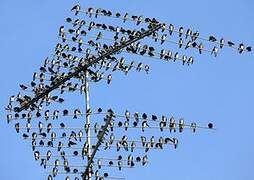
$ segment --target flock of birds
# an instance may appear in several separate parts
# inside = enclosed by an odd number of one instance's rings
[[[38,72],[34,72],[32,80],[29,84],[20,84],[21,93],[10,97],[6,110],[8,111],[7,118],[8,123],[16,122],[14,126],[17,133],[21,133],[23,138],[30,141],[35,160],[40,162],[41,166],[50,171],[47,180],[54,180],[57,175],[66,174],[65,179],[83,180],[87,178],[84,169],[90,168],[91,177],[97,180],[101,180],[105,178],[118,179],[110,176],[108,172],[100,173],[104,169],[117,167],[120,171],[124,168],[132,168],[138,163],[145,166],[148,162],[148,151],[155,149],[163,149],[167,145],[171,145],[177,148],[178,144],[178,138],[150,136],[143,135],[149,130],[157,130],[161,133],[174,132],[181,133],[188,128],[195,132],[199,128],[214,129],[213,124],[209,123],[206,128],[199,126],[194,122],[187,125],[182,117],[178,121],[173,117],[150,115],[136,112],[132,114],[127,110],[123,115],[117,114],[111,109],[104,111],[100,108],[94,111],[90,109],[84,113],[81,109],[48,110],[43,110],[45,106],[48,107],[53,101],[62,104],[66,101],[62,96],[67,92],[78,92],[83,95],[87,91],[85,82],[98,82],[104,79],[109,85],[113,79],[111,73],[118,71],[122,72],[126,75],[132,70],[149,74],[150,66],[142,62],[128,61],[122,53],[167,61],[179,61],[184,65],[190,65],[194,63],[194,57],[181,54],[165,48],[158,50],[150,44],[159,43],[162,47],[169,43],[177,45],[180,50],[196,49],[199,53],[208,52],[216,57],[223,46],[235,49],[241,54],[245,52],[251,52],[253,48],[242,43],[238,44],[228,40],[211,35],[207,38],[201,37],[199,32],[181,27],[177,28],[172,24],[168,25],[160,22],[154,18],[146,18],[142,16],[132,16],[127,13],[113,13],[109,10],[89,8],[85,10],[81,9],[80,5],[75,5],[71,10],[76,16],[66,18],[67,26],[60,26],[58,36],[60,40],[56,45],[52,54],[44,60],[44,64],[40,68]],[[87,134],[91,130],[94,135],[90,137],[93,143],[97,142],[105,126],[103,122],[110,121],[100,145],[100,150],[113,150],[117,153],[123,153],[115,158],[108,158],[95,156],[90,167],[86,167],[88,152],[96,149],[95,145],[89,146],[87,139]],[[128,21],[134,22],[140,29],[129,29],[116,25],[111,25],[94,22],[100,16],[121,19],[124,23]],[[147,38],[152,43],[142,43],[142,39],[136,41],[116,52],[110,54],[113,50],[144,34],[150,29],[160,24],[160,29],[147,34]],[[84,64],[105,54],[109,54],[98,61],[66,81],[56,88],[51,88],[73,73]],[[77,121],[89,115],[103,116],[104,121],[93,122],[89,124],[84,124],[73,127],[72,123],[83,122]],[[126,134],[129,129],[139,129],[141,134],[140,140],[134,140]],[[74,165],[72,157],[82,161],[82,165]],[[16,109],[25,106],[28,102],[33,102],[21,112]],[[142,149],[144,155],[135,156],[135,151]],[[85,21],[82,17],[83,13],[93,20]],[[205,41],[213,45],[211,49],[205,47]],[[177,34],[177,40],[174,40],[173,34]],[[64,122],[67,118],[70,122]]]
[[[52,180],[63,173],[68,175],[64,178],[67,180],[72,178],[76,180],[82,179],[89,149],[94,150],[94,145],[90,146],[87,142],[87,134],[89,129],[91,129],[93,136],[89,137],[96,141],[104,126],[97,122],[75,127],[71,126],[70,118],[77,121],[83,119],[88,115],[104,117],[105,122],[110,114],[112,118],[108,126],[106,135],[103,138],[100,150],[113,150],[117,153],[122,153],[115,158],[113,157],[108,158],[97,156],[93,160],[92,165],[91,176],[97,179],[111,178],[113,179],[118,177],[110,177],[108,172],[105,171],[109,168],[116,168],[120,171],[125,168],[133,168],[138,164],[144,166],[148,164],[148,152],[151,150],[160,150],[164,149],[166,145],[171,145],[177,148],[178,144],[178,139],[174,138],[159,136],[161,137],[152,136],[148,137],[144,135],[140,135],[140,140],[129,138],[126,131],[132,128],[140,129],[142,134],[148,130],[158,130],[162,132],[177,132],[182,133],[184,129],[190,129],[194,132],[199,128],[214,129],[213,124],[209,123],[207,127],[197,126],[197,123],[186,124],[182,117],[177,122],[174,117],[160,116],[154,114],[140,113],[137,112],[131,113],[127,109],[123,115],[115,113],[111,108],[105,111],[100,108],[93,111],[83,112],[79,109],[70,110],[68,109],[59,110],[31,111],[20,114],[16,113],[13,117],[10,113],[7,117],[8,123],[16,122],[14,126],[17,133],[22,134],[23,139],[31,142],[31,147],[36,161],[45,169],[50,171],[47,179]],[[143,150],[144,155],[134,156],[139,150]],[[80,165],[73,164],[77,159]],[[104,173],[99,173],[104,169]],[[117,130],[122,133],[116,133]],[[152,126],[152,124],[157,124]],[[119,139],[119,134],[121,134]]]

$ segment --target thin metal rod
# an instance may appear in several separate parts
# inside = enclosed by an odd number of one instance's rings
[[[94,59],[90,59],[85,63],[79,65],[74,72],[71,72],[66,76],[56,81],[53,81],[52,84],[54,84],[50,87],[46,89],[41,93],[35,97],[28,101],[26,101],[19,107],[17,107],[13,110],[16,112],[20,112],[23,110],[27,109],[32,105],[42,98],[46,95],[47,95],[52,91],[57,88],[64,83],[72,78],[76,76],[81,72],[85,70],[89,67],[95,64],[111,55],[116,53],[120,51],[124,48],[139,40],[144,38],[145,37],[150,35],[154,32],[160,29],[162,26],[163,25],[159,24],[147,30],[139,36],[133,37],[135,38],[130,39],[123,43],[119,45],[114,47],[112,50],[108,51],[107,51],[100,56]]]
[[[90,135],[91,137],[90,116],[91,118],[90,109],[90,101],[89,88],[89,84],[88,80],[89,76],[89,72],[87,71],[85,71],[85,91],[86,91],[85,95],[86,111],[86,125],[88,125],[88,127],[86,131],[86,141],[88,144],[88,148],[89,146],[87,153],[87,161],[89,161],[91,157],[91,148],[90,150],[91,144],[91,139]],[[91,175],[92,177],[91,170],[92,170],[90,166],[88,169],[88,180],[91,180]]]
[[[98,149],[101,144],[102,144],[103,140],[105,134],[108,129],[107,129],[112,120],[112,116],[111,113],[108,117],[106,122],[102,131],[98,133],[98,140],[96,144],[92,154],[87,164],[86,170],[85,171],[82,175],[82,179],[85,180],[87,179],[87,174],[88,176],[89,170],[90,169],[92,162],[93,164],[93,159],[95,156]]]

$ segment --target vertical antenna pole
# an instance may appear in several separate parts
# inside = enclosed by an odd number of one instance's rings
[[[87,132],[87,136],[86,140],[88,144],[88,152],[87,157],[87,161],[88,163],[91,157],[91,139],[90,118],[91,114],[90,113],[90,101],[89,90],[88,75],[89,75],[87,69],[85,72],[85,93],[86,91],[85,95],[86,109],[86,124],[88,127]],[[91,180],[91,170],[89,167],[88,174],[88,180]]]

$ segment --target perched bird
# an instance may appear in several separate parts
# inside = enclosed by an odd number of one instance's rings
[[[185,47],[185,49],[187,49],[191,47],[192,47],[192,41],[188,41]]]
[[[221,49],[224,45],[225,41],[222,37],[220,40],[220,47]]]
[[[162,45],[165,41],[167,37],[167,34],[163,34],[161,37],[161,43]]]
[[[174,26],[175,25],[171,24],[169,26],[169,33],[171,36],[174,31]]]
[[[181,36],[183,35],[184,31],[183,27],[180,27],[178,31],[179,35],[179,37],[183,37]]]
[[[199,53],[200,54],[202,54],[202,52],[204,48],[203,44],[201,42],[198,47]]]
[[[136,145],[135,141],[132,141],[131,144],[131,152],[133,152],[136,147]]]
[[[187,29],[186,33],[186,37],[185,38],[187,39],[189,35],[191,38],[192,34],[192,30],[191,29]]]
[[[41,133],[44,127],[43,123],[39,121],[38,126],[39,132]]]
[[[141,124],[142,133],[143,131],[144,133],[145,128],[149,127],[149,126],[146,120],[143,120]]]
[[[107,84],[110,84],[112,80],[112,75],[110,73],[107,77]]]
[[[213,36],[209,36],[209,39],[208,40],[212,42],[216,42],[218,40]]]
[[[122,168],[122,161],[119,160],[118,163],[118,168],[120,172]]]
[[[75,12],[75,15],[79,15],[78,14],[81,9],[80,5],[76,5],[70,10]]]
[[[227,42],[229,47],[232,47],[236,44],[231,41],[229,41]]]
[[[69,141],[68,146],[69,147],[76,145],[78,144],[72,141]]]
[[[179,46],[180,49],[183,45],[183,39],[181,37],[178,42]]]
[[[128,18],[129,14],[127,13],[126,13],[123,18],[123,21],[125,24],[126,20],[128,20]]]
[[[173,116],[170,118],[169,129],[171,133],[173,129],[174,132],[176,132],[176,125],[174,117]]]
[[[16,123],[15,126],[16,132],[19,133],[20,128],[20,124],[18,123]]]
[[[35,151],[34,154],[35,159],[36,161],[40,159],[40,152],[39,151]]]
[[[240,54],[245,50],[245,47],[243,43],[242,43],[240,44],[239,45],[238,50]]]
[[[181,118],[179,121],[179,131],[180,133],[183,132],[184,126],[185,126],[184,121],[185,120]]]
[[[148,158],[146,154],[142,159],[142,164],[143,166],[147,164],[148,162]]]
[[[94,9],[90,7],[89,9],[88,7],[86,14],[89,14],[87,15],[91,18],[94,12]]]
[[[196,131],[197,126],[195,122],[193,122],[193,124],[192,122],[190,126],[193,132],[197,132]]]
[[[217,57],[219,49],[218,49],[215,45],[211,52],[211,55],[215,54],[213,55],[216,57]]]
[[[51,151],[49,149],[46,154],[46,158],[48,162],[49,160],[52,155]]]
[[[213,124],[211,123],[209,123],[208,126],[209,129],[212,129],[213,128]]]
[[[174,148],[176,149],[178,145],[178,139],[174,138],[171,140],[173,140]]]
[[[195,41],[199,36],[199,32],[197,31],[193,33],[191,37],[192,41]]]

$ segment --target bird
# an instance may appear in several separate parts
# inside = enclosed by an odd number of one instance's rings
[[[231,41],[227,41],[229,47],[232,47],[236,44]]]
[[[185,55],[183,55],[182,58],[182,64],[184,65],[185,64],[187,60],[187,56]]]
[[[53,180],[53,179],[52,175],[49,175],[47,179],[48,180]]]
[[[180,49],[183,45],[183,39],[181,37],[178,42],[179,46]]]
[[[72,141],[69,141],[68,146],[69,147],[76,145],[78,144]]]
[[[132,141],[131,144],[131,152],[133,152],[136,147],[136,145],[135,141]]]
[[[65,128],[65,124],[64,123],[60,123],[60,128],[63,129]]]
[[[122,168],[122,161],[119,160],[118,163],[118,168],[120,172]]]
[[[164,116],[162,116],[162,118],[159,124],[160,128],[160,131],[164,131],[163,130],[166,126],[166,117]]]
[[[64,26],[60,26],[59,31],[59,37],[63,37],[63,36],[65,33]]]
[[[31,127],[31,123],[28,122],[26,125],[27,131],[28,134],[30,130],[32,126]]]
[[[169,33],[171,36],[174,31],[174,26],[175,25],[171,24],[169,26]]]
[[[149,142],[147,142],[145,146],[145,153],[146,153],[150,150],[151,146],[151,143]]]
[[[220,47],[221,49],[224,45],[225,41],[222,37],[220,40]]]
[[[252,48],[253,47],[250,46],[246,47],[246,50],[249,52],[253,51],[252,50]]]
[[[148,125],[147,120],[143,120],[141,124],[142,133],[143,131],[144,133],[144,129],[150,126]]]
[[[146,154],[142,159],[142,164],[143,166],[147,164],[148,162],[148,158]]]
[[[36,161],[40,159],[40,152],[39,151],[35,151],[34,154],[35,159]]]
[[[57,110],[56,109],[53,113],[53,120],[60,118],[59,117],[59,111]]]
[[[81,115],[81,110],[80,109],[76,109],[75,108],[74,113],[73,119],[77,119],[78,116]]]
[[[192,41],[188,41],[185,47],[185,49],[189,49],[187,48],[192,47]]]
[[[191,58],[190,56],[187,62],[187,65],[193,64],[194,63],[194,59],[191,55]]]
[[[51,132],[51,141],[53,142],[56,138],[56,133],[55,132]]]
[[[245,50],[245,47],[243,43],[242,43],[240,44],[239,45],[238,50],[240,54]]]
[[[126,20],[128,20],[128,18],[129,14],[127,12],[123,17],[123,21],[125,24]]]
[[[110,84],[112,80],[112,75],[110,73],[107,77],[107,84]]]
[[[60,140],[58,143],[58,150],[57,148],[58,152],[60,152],[60,151],[63,146],[63,144]]]
[[[161,37],[161,43],[162,45],[165,41],[167,37],[167,34],[163,34]]]
[[[82,141],[83,133],[83,131],[81,129],[78,133],[78,137],[80,142]]]
[[[210,38],[208,40],[212,42],[216,42],[218,40],[213,36],[212,35],[208,37]]]
[[[48,162],[50,158],[52,154],[52,153],[49,149],[46,154],[46,159]]]
[[[204,48],[203,44],[201,42],[198,47],[199,53],[200,54],[202,54],[202,52]]]
[[[143,147],[145,146],[146,142],[146,137],[144,136],[139,137],[141,138],[141,142]]]
[[[186,33],[186,37],[185,37],[187,40],[188,36],[192,36],[192,30],[191,29],[187,29]]]
[[[181,36],[183,35],[184,31],[183,27],[180,27],[178,31],[179,35],[179,37],[183,37]]]
[[[172,129],[175,133],[176,131],[176,125],[174,117],[173,116],[170,118],[169,129],[170,127],[170,132],[172,132]]]
[[[177,51],[174,55],[174,61],[173,59],[174,62],[179,59],[179,53]]]
[[[58,173],[58,168],[54,167],[52,170],[52,173],[53,177],[56,177]]]
[[[193,122],[193,124],[192,122],[190,126],[193,132],[196,132],[196,128],[197,126],[195,122]]]
[[[209,123],[208,126],[209,129],[212,129],[213,128],[213,124],[211,123]]]
[[[18,123],[16,123],[15,126],[16,132],[19,133],[20,128],[20,124]]]
[[[63,111],[63,116],[67,116],[68,114],[68,110],[66,109],[64,110]]]
[[[143,20],[144,17],[143,16],[139,16],[136,21],[137,22],[136,25],[140,25],[140,24]]]
[[[50,122],[47,126],[47,133],[49,133],[50,132],[52,128],[52,124]]]
[[[101,15],[101,8],[97,8],[99,9],[96,9],[95,16],[96,19],[98,16],[99,15]]]
[[[44,127],[43,123],[39,121],[38,126],[39,132],[41,133]]]
[[[75,15],[79,15],[78,14],[81,9],[80,5],[76,5],[72,7],[73,8],[70,10],[75,12]]]
[[[184,121],[185,120],[181,118],[179,121],[179,131],[180,133],[183,132],[184,126],[185,126]]]
[[[175,150],[177,148],[178,144],[178,139],[174,138],[172,138]]]
[[[199,32],[197,31],[193,33],[191,37],[192,41],[195,41],[199,36]]]
[[[23,90],[26,90],[28,87],[22,84],[20,84],[20,88]]]
[[[87,12],[86,12],[90,18],[91,18],[94,12],[94,9],[90,7],[91,8],[88,8]]]
[[[45,120],[48,120],[49,118],[49,110],[46,110],[44,114]]]
[[[214,46],[211,52],[211,55],[215,54],[213,55],[216,57],[217,57],[219,49],[215,46]]]
[[[156,137],[152,136],[151,135],[150,142],[151,147],[153,147],[155,143],[155,138]]]

